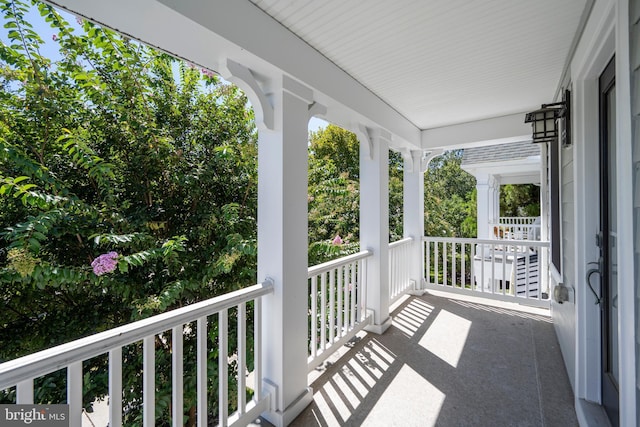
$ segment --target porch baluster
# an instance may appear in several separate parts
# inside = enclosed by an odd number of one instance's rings
[[[183,325],[179,325],[172,328],[172,402],[171,415],[173,427],[180,427],[184,425],[183,420],[183,407],[184,403],[183,394],[183,342],[184,330]]]
[[[327,321],[326,317],[327,293],[326,272],[323,272],[321,276],[321,314],[320,333],[321,347],[322,351],[326,351],[326,337]]]
[[[144,337],[143,344],[143,427],[155,427],[155,335]]]
[[[75,362],[67,366],[67,403],[69,406],[69,427],[81,427],[82,423],[82,411],[83,407],[82,403],[83,393],[83,374],[82,370],[84,362],[80,361],[79,362]]]
[[[109,426],[118,426],[122,425],[122,347],[118,347],[109,351]]]
[[[452,287],[456,288],[457,286],[456,282],[457,258],[456,244],[454,241],[452,244],[452,278],[451,276],[452,283]]]
[[[238,414],[241,415],[246,412],[246,304],[244,302],[238,305],[237,316],[237,322],[238,328],[237,332],[238,342],[237,354],[238,376],[237,380],[238,388],[237,392],[238,404]]]
[[[335,278],[336,274],[335,270],[330,270],[329,273],[329,341],[330,345],[333,345],[335,338],[335,326],[336,328],[335,319]]]
[[[18,404],[33,404],[34,400],[34,392],[33,379],[30,379],[17,384],[16,396],[16,400]]]
[[[206,317],[197,318],[197,404],[197,418],[199,427],[208,425],[208,413],[207,402],[208,398],[207,387],[207,370],[208,372],[207,343],[208,338],[207,329],[207,324],[208,322]]]
[[[356,307],[355,301],[357,285],[357,277],[356,262],[352,262],[350,265],[351,273],[351,280],[349,289],[350,297],[350,325],[352,328],[355,326],[356,318],[355,306]]]
[[[224,309],[219,312],[218,325],[218,368],[219,372],[218,376],[219,388],[218,398],[219,424],[222,427],[226,427],[228,424],[228,309]]]

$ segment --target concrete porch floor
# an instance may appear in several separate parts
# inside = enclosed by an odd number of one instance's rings
[[[460,299],[456,296],[426,294],[421,297],[408,297],[393,309],[393,326],[383,335],[364,334],[350,344],[351,349],[313,374],[314,402],[293,422],[293,426],[521,426],[577,426],[573,396],[551,320],[547,311],[539,309],[514,310],[501,303]]]

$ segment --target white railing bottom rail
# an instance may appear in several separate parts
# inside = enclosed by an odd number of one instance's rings
[[[548,255],[549,242],[533,241],[472,239],[453,238],[423,237],[423,264],[424,280],[426,288],[452,291],[460,293],[472,294],[484,297],[547,307],[549,303],[548,284],[544,263]]]
[[[274,291],[269,281],[138,321],[0,364],[0,390],[16,386],[17,403],[29,404],[34,402],[34,380],[61,369],[67,369],[67,402],[70,406],[70,427],[82,426],[83,377],[92,373],[83,371],[83,362],[108,353],[109,401],[109,426],[120,426],[123,422],[123,347],[142,341],[142,379],[143,395],[142,410],[144,426],[156,426],[156,358],[161,350],[159,343],[170,343],[172,388],[171,407],[172,426],[182,426],[184,394],[183,373],[183,341],[186,334],[196,335],[197,425],[208,426],[208,413],[207,402],[210,358],[209,317],[217,326],[219,425],[246,425],[269,408],[269,396],[262,396],[261,385],[257,383],[261,377],[261,297]],[[256,384],[247,385],[245,379],[247,371],[247,303],[253,302],[254,326],[254,376]],[[226,413],[229,394],[228,373],[228,354],[234,354],[234,364],[237,368],[237,410],[232,414]],[[229,350],[229,311],[236,313],[238,347]],[[254,393],[251,402],[246,402],[246,396],[252,389]]]
[[[308,370],[311,371],[320,365],[341,346],[351,339],[371,321],[371,317],[366,308],[366,283],[367,261],[373,254],[367,250],[332,261],[308,268],[309,304],[309,347]]]
[[[413,253],[413,238],[409,237],[389,244],[389,293],[390,305],[412,288],[412,284],[410,276],[411,260]]]

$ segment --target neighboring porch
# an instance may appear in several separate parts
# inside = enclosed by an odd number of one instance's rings
[[[477,237],[483,239],[501,238],[521,240],[548,240],[546,225],[546,220],[548,213],[548,204],[546,200],[546,149],[537,144],[524,141],[513,143],[492,145],[465,149],[462,162],[461,168],[476,178],[477,202]],[[540,211],[538,217],[502,217],[500,203],[501,186],[512,185],[533,184],[540,187]]]

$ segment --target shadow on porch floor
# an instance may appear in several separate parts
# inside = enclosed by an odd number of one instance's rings
[[[393,326],[383,335],[366,334],[350,344],[352,349],[330,365],[313,381],[314,402],[293,422],[293,426],[499,426],[577,426],[572,393],[551,320],[547,315],[523,312],[445,297],[427,294],[421,297],[409,297],[393,311]]]

